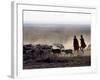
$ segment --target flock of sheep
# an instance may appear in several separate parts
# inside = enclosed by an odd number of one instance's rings
[[[25,44],[27,45],[23,45],[23,62],[26,63],[31,61],[44,60],[51,56],[55,56],[55,55],[63,53],[67,54],[71,54],[69,55],[73,54],[73,50],[71,49],[64,49],[64,46],[61,44],[54,44],[53,46],[51,45],[43,45],[39,44],[35,45],[29,44]],[[57,48],[54,48],[55,45]]]

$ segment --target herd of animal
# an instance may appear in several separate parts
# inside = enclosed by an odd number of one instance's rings
[[[62,49],[58,48],[54,49],[52,45],[46,45],[36,44],[38,45],[26,44],[28,45],[23,45],[23,59],[24,61],[31,60],[42,59],[40,58],[44,59],[48,58],[50,54],[61,54],[62,52],[66,54],[73,54],[73,50],[71,49]]]

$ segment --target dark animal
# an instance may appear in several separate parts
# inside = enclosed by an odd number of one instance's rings
[[[61,50],[59,49],[52,49],[52,52],[55,53],[56,53],[60,54],[61,52]]]
[[[24,49],[23,58],[25,60],[34,58],[33,57],[34,50],[27,50],[25,51]]]
[[[62,52],[65,52],[67,54],[73,54],[72,49],[68,49],[66,50],[62,50]]]
[[[34,46],[32,44],[28,44],[23,46],[23,50],[29,50],[33,48]]]

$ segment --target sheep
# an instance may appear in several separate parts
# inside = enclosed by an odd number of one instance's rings
[[[71,49],[65,49],[67,50],[62,50],[62,52],[65,52],[67,54],[73,54],[73,50]]]
[[[59,49],[52,49],[52,52],[55,53],[56,53],[60,54],[61,52],[61,50]]]

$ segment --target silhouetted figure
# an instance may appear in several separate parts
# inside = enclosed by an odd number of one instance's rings
[[[79,49],[79,43],[76,37],[76,36],[75,34],[73,41],[74,52],[75,51],[77,51],[78,53]]]
[[[80,48],[83,53],[84,53],[84,49],[86,46],[83,36],[84,35],[79,36],[81,37],[80,40],[81,47]]]

